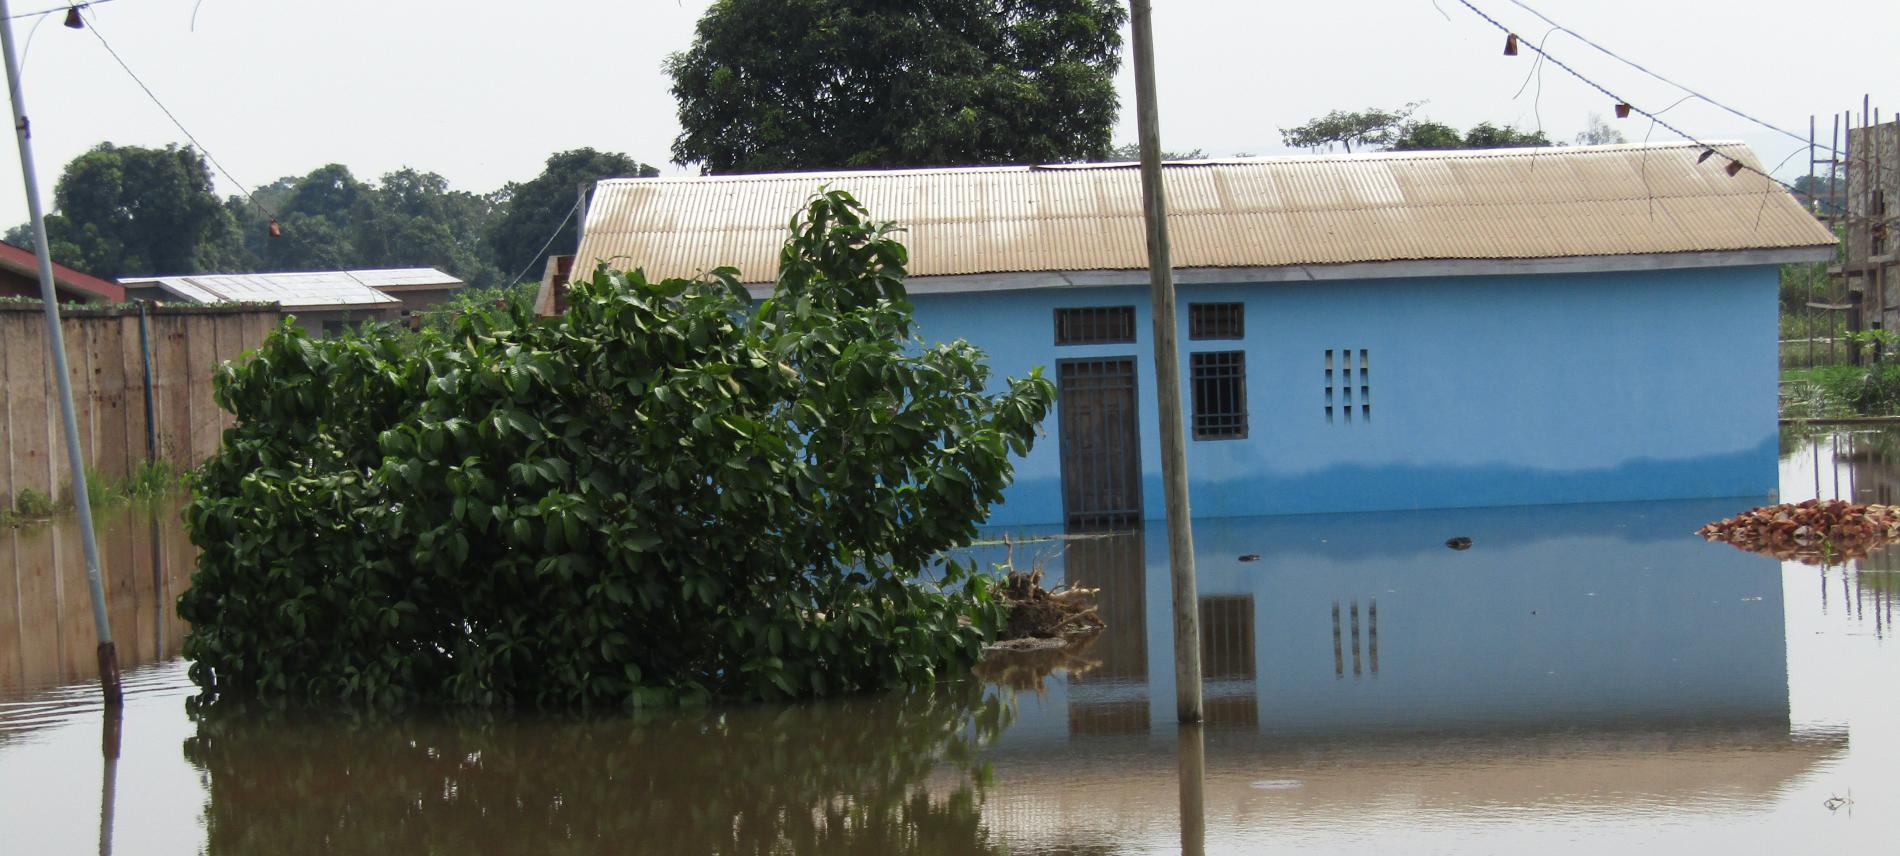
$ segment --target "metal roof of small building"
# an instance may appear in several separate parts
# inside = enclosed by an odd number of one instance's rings
[[[1725,156],[1698,162],[1700,144],[1659,144],[1391,153],[1171,162],[1164,167],[1175,268],[1265,268],[1431,260],[1508,260],[1830,247],[1835,239],[1778,184],[1747,170],[1728,176]],[[597,184],[576,261],[642,269],[654,277],[689,276],[720,265],[737,266],[747,282],[772,281],[790,217],[822,186],[847,190],[867,206],[872,216],[904,227],[912,276],[1146,269],[1147,264],[1138,169],[1134,164],[1019,166],[607,180]],[[1740,143],[1716,143],[1718,152],[1760,169],[1756,156]]]
[[[460,287],[462,280],[430,268],[382,270],[169,276],[121,279],[121,284],[135,287],[152,283],[178,297],[198,303],[210,303],[243,301],[276,303],[285,309],[366,308],[397,306],[402,302],[379,288]]]

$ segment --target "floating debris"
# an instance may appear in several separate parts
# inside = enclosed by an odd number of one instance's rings
[[[1043,572],[1038,568],[1028,573],[1009,571],[1000,592],[1009,610],[1008,622],[1000,636],[1001,640],[1038,639],[1062,639],[1074,636],[1092,634],[1107,626],[1096,612],[1095,596],[1100,590],[1068,585],[1059,586],[1053,591],[1041,587]]]
[[[1451,549],[1460,551],[1469,549],[1472,545],[1472,539],[1468,537],[1460,536],[1448,539],[1444,545]]]
[[[1900,507],[1852,503],[1841,500],[1809,500],[1799,503],[1760,507],[1702,527],[1697,533],[1711,541],[1723,541],[1744,550],[1812,565],[1834,564],[1864,557],[1874,550],[1900,538]]]
[[[986,648],[972,672],[981,681],[1020,690],[1041,690],[1047,677],[1060,670],[1072,676],[1085,674],[1100,665],[1100,660],[1089,655],[1089,650],[1098,636],[1091,634],[1065,639],[1022,639],[1000,642]]]

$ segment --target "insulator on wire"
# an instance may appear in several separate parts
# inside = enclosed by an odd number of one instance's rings
[[[1519,53],[1519,40],[1515,33],[1507,33],[1507,38],[1503,53],[1507,56],[1517,56]]]
[[[1743,168],[1742,162],[1732,159],[1725,168],[1728,175],[1732,177],[1738,174]]]
[[[267,233],[269,238],[277,238],[281,236],[282,231],[277,219],[273,218],[269,221]]]
[[[80,13],[78,6],[70,6],[64,21],[64,27],[75,29],[84,29],[84,24],[83,19]]]
[[[1700,164],[1705,162],[1711,158],[1716,152],[1712,149],[1706,149],[1697,157],[1697,163]]]
[[[1630,116],[1632,109],[1631,105],[1625,102],[1620,102],[1615,105],[1614,110],[1616,117],[1620,119],[1624,119]]]

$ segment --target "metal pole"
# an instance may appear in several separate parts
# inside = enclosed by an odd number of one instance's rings
[[[1132,0],[1131,11],[1142,188],[1150,268],[1156,380],[1161,440],[1161,452],[1172,585],[1176,692],[1179,722],[1198,723],[1203,717],[1198,600],[1191,527],[1176,333],[1177,323],[1161,165],[1151,27],[1151,12],[1149,0]]]
[[[146,440],[148,455],[147,462],[156,462],[158,456],[153,383],[153,363],[149,340],[147,307],[144,301],[139,301],[139,329],[143,376],[143,393],[144,411],[147,425]]]
[[[14,43],[10,8],[5,0],[0,0],[0,50],[4,56],[24,184],[33,234],[50,351],[59,394],[69,467],[80,525],[98,645],[98,662],[106,706],[116,708],[122,704],[119,668],[108,620],[92,518],[58,306],[58,301],[30,141],[30,125],[25,112]]]

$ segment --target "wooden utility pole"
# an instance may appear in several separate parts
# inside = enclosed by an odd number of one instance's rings
[[[1161,452],[1172,585],[1176,695],[1179,722],[1199,723],[1203,718],[1198,599],[1190,515],[1177,342],[1177,320],[1162,175],[1151,29],[1151,12],[1149,0],[1131,0],[1131,14],[1142,188],[1150,272],[1154,337],[1153,344],[1161,440]]]
[[[8,2],[0,0],[0,51],[3,55],[35,248],[51,361],[57,383],[73,493],[80,529],[98,646],[97,657],[105,704],[108,710],[116,710],[122,703],[121,678],[106,608],[100,567],[64,343],[56,287],[38,189],[30,137],[30,126],[24,106]]]

